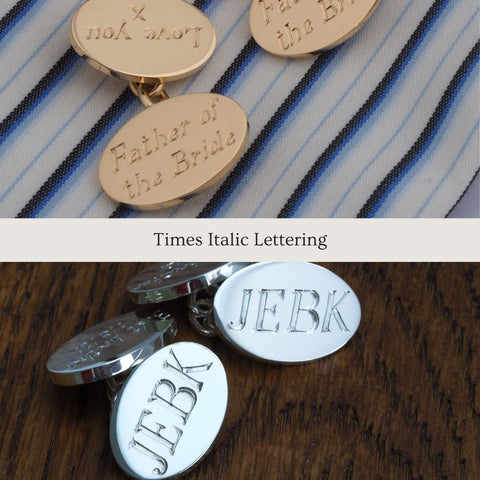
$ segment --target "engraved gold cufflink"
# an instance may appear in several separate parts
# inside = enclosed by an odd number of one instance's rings
[[[279,56],[298,57],[315,54],[322,50],[330,49],[341,44],[357,32],[373,14],[381,0],[253,0],[250,11],[250,29],[255,40],[266,51]]]
[[[244,111],[235,101],[222,95],[207,93],[188,94],[169,99],[164,87],[165,83],[187,77],[202,68],[212,55],[216,45],[216,35],[213,25],[201,11],[183,0],[143,0],[138,3],[127,0],[87,0],[75,13],[71,23],[70,37],[73,48],[93,66],[103,72],[129,81],[132,90],[147,108],[124,125],[108,144],[100,160],[99,175],[103,189],[115,201],[137,209],[149,210],[173,206],[211,186],[228,173],[240,157],[246,145],[248,133],[248,122]]]

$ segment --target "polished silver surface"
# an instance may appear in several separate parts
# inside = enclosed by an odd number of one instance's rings
[[[312,361],[330,354],[340,348],[348,342],[359,326],[361,314],[360,304],[351,287],[331,271],[309,263],[283,263],[259,263],[245,268],[224,282],[219,288],[214,300],[214,320],[219,333],[231,344],[245,354],[263,360],[282,363],[300,363]]]
[[[67,342],[51,355],[47,363],[47,368],[54,383],[61,385],[78,385],[111,378],[136,366],[170,341],[176,336],[177,328],[174,319],[168,314],[158,312],[140,317],[136,312],[131,312],[103,322],[81,333]]]
[[[154,304],[178,298],[187,295],[223,281],[237,271],[245,267],[249,263],[239,262],[220,263],[170,262],[168,263],[157,263],[153,264],[138,274],[128,282],[127,289],[133,301],[139,304]]]
[[[110,427],[110,441],[114,455],[118,463],[127,474],[138,479],[162,479],[171,478],[181,474],[188,470],[208,452],[220,429],[225,415],[228,398],[228,387],[225,371],[219,359],[207,347],[194,343],[184,342],[170,345],[162,349],[143,362],[130,376],[122,388],[112,411]]]

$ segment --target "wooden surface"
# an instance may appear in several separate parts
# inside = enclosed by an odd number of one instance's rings
[[[284,367],[263,364],[238,355],[219,339],[207,340],[194,334],[185,318],[179,318],[179,340],[195,340],[213,349],[224,363],[229,380],[230,398],[226,419],[212,451],[185,479],[216,479],[425,480],[444,479],[475,480],[480,478],[480,396],[479,387],[480,266],[465,264],[331,264],[326,266],[346,280],[357,293],[363,308],[360,328],[347,346],[331,356],[308,365]],[[0,266],[0,373],[1,377],[0,432],[0,477],[8,479],[126,479],[115,463],[108,442],[108,403],[102,383],[80,387],[57,387],[51,383],[44,368],[50,354],[73,335],[98,322],[133,309],[124,291],[128,279],[145,265],[135,264],[7,264]],[[175,312],[183,312],[183,302],[169,305]]]

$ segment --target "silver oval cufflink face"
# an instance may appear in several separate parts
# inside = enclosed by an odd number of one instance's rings
[[[132,300],[139,304],[150,304],[159,303],[185,296],[221,282],[249,264],[245,262],[230,262],[226,263],[200,262],[169,262],[167,263],[157,263],[153,264],[138,274],[127,283],[127,290]]]
[[[54,383],[61,385],[79,385],[109,378],[126,371],[142,362],[157,350],[161,348],[176,335],[176,325],[174,319],[168,314],[158,312],[152,315],[141,317],[133,311],[100,323],[72,338],[53,353],[47,363],[47,369]]]
[[[360,304],[357,297],[349,285],[332,272],[322,267],[307,263],[259,263],[245,268],[224,282],[217,291],[214,301],[214,318],[217,329],[228,342],[245,354],[263,360],[282,363],[300,363],[312,361],[333,353],[348,342],[359,326],[361,315]]]
[[[143,362],[130,376],[122,388],[113,407],[110,426],[110,439],[113,452],[118,463],[127,474],[137,479],[164,479],[174,477],[187,471],[208,452],[220,429],[225,415],[228,397],[228,388],[226,376],[222,363],[208,348],[195,343],[181,342],[163,348]]]

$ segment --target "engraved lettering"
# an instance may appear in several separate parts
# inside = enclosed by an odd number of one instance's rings
[[[318,4],[319,4],[322,11],[323,18],[323,22],[326,23],[335,18],[339,13],[344,11],[344,4],[345,0],[322,0],[317,0]],[[349,0],[350,5],[354,5],[356,0]],[[333,5],[334,1],[335,1],[336,5],[337,6]]]
[[[209,122],[210,121],[215,121],[217,118],[216,110],[216,106],[218,102],[218,98],[214,99],[210,99],[210,106],[209,110],[204,110],[200,116],[200,123],[203,125]]]
[[[183,150],[179,150],[170,155],[173,157],[174,161],[174,177],[175,177],[183,173],[189,169],[189,163],[186,157],[186,152]]]
[[[195,35],[194,48],[199,48],[200,44],[200,31],[204,28],[202,27],[187,27],[186,32],[186,33],[191,30],[195,31]]]
[[[217,130],[212,140],[203,139],[201,149],[192,151],[188,154],[185,150],[180,149],[172,153],[171,157],[173,161],[173,178],[174,178],[181,174],[186,172],[199,164],[199,160],[207,161],[212,156],[214,156],[218,153],[224,151],[225,147],[233,145],[235,142],[235,134],[230,131],[227,135],[223,136],[220,130]]]
[[[320,298],[318,293],[314,290],[293,290],[294,302],[290,324],[287,331],[294,332],[313,333],[319,327],[319,316],[315,309],[318,305]],[[311,326],[309,329],[300,329],[297,327],[299,316],[301,312],[304,312],[310,316]],[[306,307],[301,308],[302,297],[306,292],[312,296],[312,303]]]
[[[103,31],[103,38],[108,39],[112,39],[110,38],[114,37],[115,33],[114,29],[111,27],[105,27]]]
[[[154,38],[157,40],[159,40],[163,38],[167,40],[170,40],[170,36],[164,27],[162,27],[159,31],[158,35]]]
[[[197,26],[186,26],[182,27],[178,26],[168,29],[164,26],[162,26],[157,29],[150,26],[145,29],[145,38],[152,40],[162,40],[166,41],[173,40],[179,40],[188,37],[192,43],[193,48],[200,48],[200,32],[205,27]],[[192,35],[188,35],[191,31]]]
[[[126,23],[124,20],[116,33],[115,28],[109,26],[102,28],[98,26],[87,26],[87,33],[86,40],[100,40],[101,38],[109,40],[109,39],[118,40],[122,35],[122,39],[127,40],[131,40],[131,37],[128,33],[126,29]]]
[[[177,385],[170,379],[162,378],[155,384],[147,401],[148,405],[142,409],[128,446],[135,449],[147,457],[156,461],[158,465],[151,472],[156,476],[164,475],[168,469],[167,460],[158,453],[158,448],[166,448],[171,456],[175,455],[183,434],[183,429],[175,425],[175,418],[181,417],[182,425],[186,425],[197,403],[197,392],[201,391],[204,384],[193,378],[191,374],[208,371],[214,363],[187,366],[182,364],[171,348],[169,354],[173,359],[172,364],[166,359],[163,364],[163,368],[175,374],[192,386]]]
[[[139,323],[136,327],[132,325],[128,326],[122,321],[118,321],[113,325],[95,335],[94,335],[83,341],[75,348],[78,358],[74,360],[67,365],[67,368],[71,369],[75,368],[80,363],[93,361],[102,355],[103,351],[119,343],[125,342],[125,338],[121,335],[125,332],[130,335],[133,335],[145,331],[145,326],[143,323]]]
[[[165,458],[160,455],[156,453],[152,450],[133,437],[129,444],[129,448],[134,448],[150,458],[156,461],[160,464],[160,467],[154,468],[152,473],[157,476],[163,475],[167,472],[168,468],[168,464]]]
[[[129,199],[133,199],[136,197],[135,193],[133,193],[131,189],[134,186],[127,180],[124,181],[123,187],[127,192]]]
[[[270,312],[274,318],[277,310],[277,304],[267,307],[268,297],[270,293],[275,293],[284,301],[285,290],[281,289],[261,289],[260,292],[260,298],[259,307],[256,324],[254,331],[274,332],[278,332],[279,328],[279,322],[276,323],[274,327],[269,329],[265,327],[265,313]]]
[[[143,21],[146,21],[146,19],[142,14],[142,13],[145,8],[145,6],[143,6],[138,10],[132,5],[130,5],[130,7],[134,12],[135,14],[133,18],[133,21],[139,19]]]
[[[176,434],[176,438],[173,442],[161,434],[162,430],[166,430],[167,427],[158,422],[155,421],[149,416],[153,414],[150,410],[143,409],[138,422],[134,430],[135,434],[141,432],[157,441],[158,441],[169,449],[171,455],[173,455],[180,439],[183,434],[183,431],[174,425],[172,426]],[[146,419],[147,423],[143,423]]]
[[[171,32],[171,34],[172,38],[177,39],[177,40],[182,38],[184,35],[184,30],[183,30],[180,28],[173,28]]]
[[[312,23],[310,19],[306,19],[304,23],[301,27],[292,26],[287,22],[284,26],[284,31],[277,31],[277,39],[281,48],[285,51],[302,41],[303,38],[313,32],[313,28]]]
[[[137,195],[138,197],[141,193],[142,187],[147,193],[150,189],[150,182],[145,178],[140,178],[140,174],[136,172],[135,177],[137,191]]]
[[[119,170],[118,160],[122,159],[126,159],[125,151],[124,151],[119,155],[117,151],[117,149],[121,148],[126,149],[126,146],[124,142],[122,142],[114,147],[110,149],[110,150],[114,157],[113,164],[113,173],[117,173]]]
[[[164,133],[158,132],[157,128],[152,128],[153,136],[152,146],[150,146],[150,138],[152,135],[143,134],[138,141],[138,147],[130,147],[127,158],[127,146],[124,141],[109,150],[113,156],[113,173],[118,173],[120,170],[119,160],[128,160],[129,165],[141,160],[144,156],[148,156],[166,146],[170,143],[172,143],[187,135],[187,126],[190,125],[190,121],[184,120],[178,124],[178,127],[174,127]]]
[[[128,159],[129,164],[132,164],[142,159],[143,158],[142,156],[139,148],[132,148]]]
[[[233,330],[238,331],[242,330],[245,326],[248,313],[249,309],[251,296],[252,292],[252,289],[243,289],[243,296],[240,315],[239,322],[236,326],[233,320],[229,322],[228,327]]]
[[[187,374],[191,373],[208,371],[212,365],[212,363],[206,364],[204,365],[186,366],[181,365],[175,354],[172,348],[169,353],[171,354],[174,360],[176,365],[172,365],[166,361],[164,365],[165,368],[169,369],[169,368],[176,372],[185,380],[189,382],[200,392],[203,387],[203,382],[198,381],[192,377]]]
[[[126,40],[130,40],[131,38],[127,32],[125,28],[126,22],[124,21],[121,26],[118,32],[115,36],[114,39],[117,40],[120,38],[120,34],[123,34],[123,38]]]
[[[87,35],[86,39],[88,40],[92,39],[92,32],[96,31],[95,32],[96,35],[95,35],[94,39],[100,39],[100,31],[101,33],[100,27],[96,26],[95,27],[89,26],[87,26]]]
[[[152,182],[153,186],[157,186],[161,184],[162,182],[162,176],[161,172],[156,172],[153,177]]]
[[[319,330],[321,321],[318,309],[320,302],[320,294],[314,289],[295,289],[288,291],[281,289],[258,289],[259,299],[257,314],[250,315],[250,308],[254,290],[250,289],[243,289],[240,310],[237,318],[230,321],[227,325],[228,329],[235,331],[242,331],[251,317],[251,323],[255,322],[251,332],[269,332],[276,333],[281,329],[286,332],[311,334]],[[331,317],[335,319],[340,330],[344,332],[350,332],[339,310],[339,306],[351,292],[346,290],[343,296],[335,303],[336,290],[329,290],[320,332],[329,334],[330,330]],[[271,298],[275,293],[283,303],[277,303]],[[291,294],[287,301],[285,296]],[[281,320],[276,321],[277,315]],[[280,326],[281,321],[286,323]]]
[[[304,23],[305,34],[308,35],[312,33],[313,32],[313,28],[312,23],[310,19],[306,19]]]
[[[144,135],[143,134],[141,142],[143,146],[143,153],[145,156],[149,156],[152,152],[152,151],[148,146],[149,138]]]
[[[235,139],[235,134],[232,132],[230,132],[227,136],[225,142],[227,146],[233,145],[234,144],[236,140]]]
[[[270,23],[270,19],[268,13],[268,11],[273,11],[273,6],[270,2],[268,5],[266,5],[264,0],[258,0],[257,3],[262,6],[262,9],[264,17],[265,25],[267,25]]]
[[[346,290],[343,295],[335,305],[334,303],[336,291],[334,290],[329,290],[327,304],[322,327],[322,332],[330,332],[330,323],[332,315],[335,319],[341,331],[349,332],[349,330],[344,322],[340,312],[337,308],[340,304],[351,292]]]
[[[162,401],[169,406],[179,415],[182,420],[184,425],[186,424],[197,402],[197,397],[195,391],[187,387],[183,387],[177,388],[170,380],[162,379],[156,385],[148,401],[151,402],[158,400]],[[169,397],[166,398],[161,395],[161,391],[168,389]],[[182,409],[181,406],[186,409]]]

